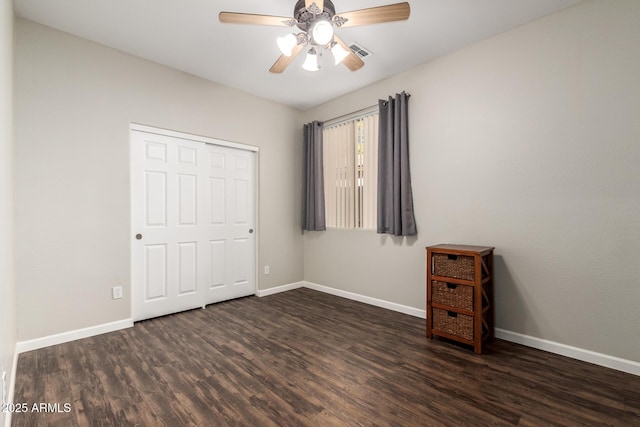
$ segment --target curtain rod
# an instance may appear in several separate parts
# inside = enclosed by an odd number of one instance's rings
[[[378,104],[373,105],[342,116],[340,116],[324,121],[323,126],[327,127],[328,126],[333,126],[341,123],[347,121],[354,119],[358,117],[370,114],[376,112],[378,109]]]
[[[376,104],[345,115],[336,117],[323,122],[323,127],[334,126],[340,124],[344,122],[370,114],[377,111],[379,107],[378,104]],[[412,96],[404,90],[402,93],[407,95],[408,97]],[[385,103],[388,101],[384,101]]]
[[[400,94],[396,94],[396,96],[399,95],[403,94],[406,95],[407,98],[410,98],[411,94],[410,94],[405,91],[404,91]],[[386,100],[379,100],[382,101],[384,105],[387,105],[388,103],[388,101]]]

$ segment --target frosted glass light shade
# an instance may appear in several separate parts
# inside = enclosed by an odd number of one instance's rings
[[[337,65],[341,63],[349,54],[349,52],[344,49],[340,44],[336,43],[331,49],[331,51],[334,57],[334,64]]]
[[[334,32],[332,24],[328,21],[324,20],[318,20],[313,26],[311,30],[312,38],[314,42],[318,45],[323,46],[328,44],[332,40]]]
[[[288,35],[277,38],[277,43],[278,47],[282,54],[288,57],[291,56],[293,48],[297,45],[297,37],[293,34],[288,34]]]
[[[302,68],[308,71],[318,71],[319,69],[317,54],[314,48],[311,48],[308,52],[305,61],[302,66]]]

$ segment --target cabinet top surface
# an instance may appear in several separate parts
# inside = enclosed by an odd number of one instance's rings
[[[449,253],[468,254],[487,253],[492,251],[496,248],[485,246],[459,245],[454,244],[437,244],[439,245],[429,246],[425,248],[434,251],[445,252]]]

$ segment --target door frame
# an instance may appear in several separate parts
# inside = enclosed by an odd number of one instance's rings
[[[253,152],[255,157],[254,168],[254,190],[255,239],[254,258],[255,262],[254,269],[254,294],[257,294],[259,287],[259,249],[260,237],[259,194],[260,189],[259,182],[260,162],[259,147],[215,138],[166,129],[151,126],[132,122],[129,128],[129,237],[129,293],[131,318],[135,319],[135,307],[133,295],[133,266],[132,262],[133,246],[133,240],[136,232],[133,228],[133,205],[133,167],[132,132],[137,131],[194,141],[203,143]],[[202,308],[206,308],[204,304]]]

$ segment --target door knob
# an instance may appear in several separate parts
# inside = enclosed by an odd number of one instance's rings
[[[253,229],[249,229],[249,232],[250,234],[253,233],[254,230]]]
[[[135,238],[138,240],[141,240],[142,238],[142,234],[136,234]]]

